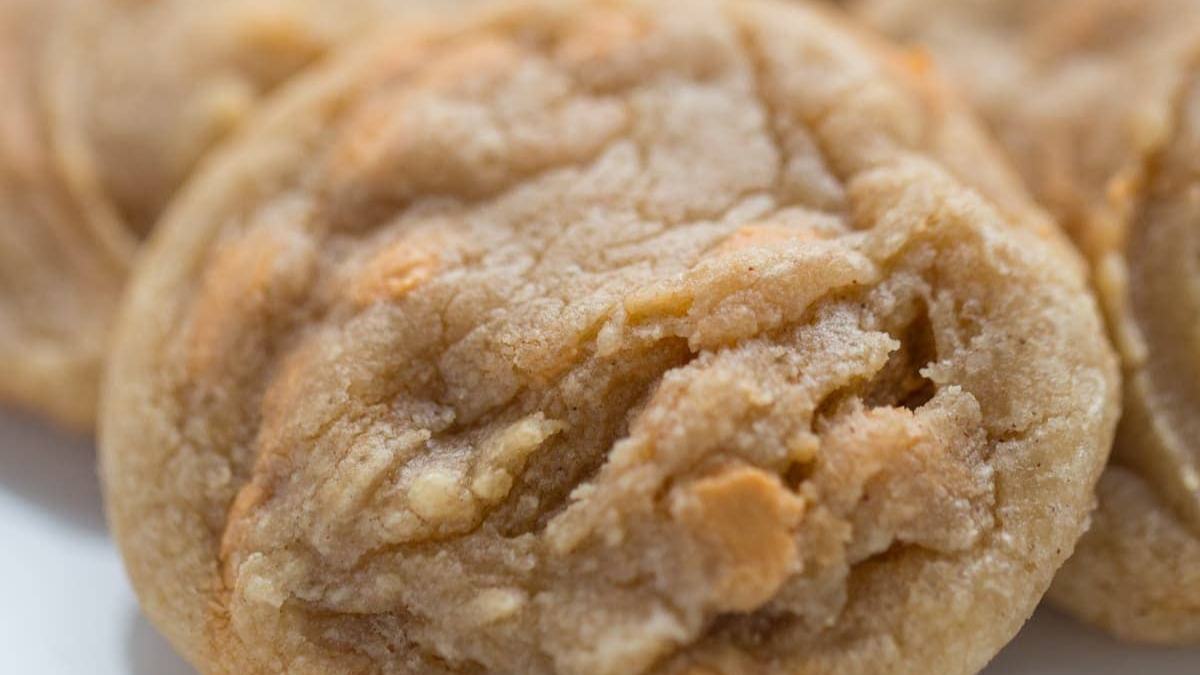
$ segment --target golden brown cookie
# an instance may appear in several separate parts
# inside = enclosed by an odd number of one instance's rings
[[[1122,355],[1126,375],[1125,410],[1114,452],[1114,466],[1101,484],[1097,520],[1050,593],[1060,605],[1128,640],[1170,643],[1200,642],[1200,386],[1200,352],[1196,348],[1200,327],[1200,149],[1200,2],[1189,0],[1087,0],[1055,3],[1032,0],[861,0],[853,8],[892,35],[924,45],[981,110],[1041,200],[1053,209],[1092,261],[1094,281],[1108,312],[1110,329]]]
[[[1081,533],[1116,421],[1117,372],[1079,262],[1005,169],[966,114],[914,65],[814,7],[764,0],[658,2],[586,0],[508,3],[476,18],[395,32],[296,83],[189,184],[142,259],[120,326],[101,419],[102,469],[112,526],[147,614],[203,674],[481,673],[524,675],[974,673],[1018,630]]]
[[[366,34],[381,17],[427,9],[437,3],[420,0],[356,0],[333,3],[314,0],[53,0],[0,0],[4,34],[0,57],[4,145],[0,159],[0,212],[3,216],[0,251],[0,395],[80,429],[92,428],[98,375],[117,296],[133,254],[181,183],[214,146],[230,134],[266,95],[342,41]]]
[[[35,72],[54,23],[76,4],[67,0],[1,0],[0,5],[0,398],[43,411],[66,425],[89,429],[94,421],[100,359],[105,346],[108,326],[126,270],[126,259],[112,241],[87,225],[55,165]]]

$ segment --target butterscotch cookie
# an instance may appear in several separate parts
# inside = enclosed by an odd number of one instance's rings
[[[1195,225],[1200,218],[1200,3],[1192,0],[1089,0],[1059,3],[1030,0],[864,0],[856,10],[893,35],[923,44],[978,106],[1016,160],[1037,195],[1053,209],[1094,263],[1094,274],[1125,369],[1125,410],[1114,453],[1115,466],[1102,483],[1097,521],[1053,589],[1051,596],[1070,611],[1130,640],[1171,643],[1200,642],[1200,392],[1200,353],[1195,348],[1200,321],[1200,240]]]
[[[961,110],[920,70],[817,8],[767,0],[660,2],[510,2],[486,14],[421,29],[401,28],[303,80],[269,107],[187,187],[142,259],[120,326],[101,419],[102,469],[111,523],[146,612],[202,673],[485,673],[586,675],[804,673],[974,673],[1018,630],[1081,532],[1116,420],[1116,367],[1078,262]]]
[[[357,0],[335,3],[309,0],[91,0],[0,0],[4,99],[0,210],[4,215],[0,263],[0,396],[39,410],[73,427],[92,428],[98,375],[112,320],[114,302],[136,249],[178,187],[215,145],[231,134],[261,100],[336,45],[368,32],[381,17],[405,12],[424,13],[437,3],[416,0]]]
[[[99,366],[111,317],[125,272],[125,260],[114,243],[90,227],[80,214],[54,163],[35,71],[55,22],[76,4],[67,0],[1,0],[0,5],[0,398],[43,411],[68,425],[90,428],[95,416],[95,397],[100,375]]]

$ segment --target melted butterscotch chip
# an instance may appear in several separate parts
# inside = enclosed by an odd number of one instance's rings
[[[388,247],[375,256],[355,281],[350,291],[354,304],[360,307],[383,301],[395,301],[429,281],[436,271],[439,262],[437,251],[430,245],[423,242],[400,241]]]
[[[673,518],[694,531],[696,540],[718,569],[714,575],[714,594],[722,598],[725,605],[721,611],[751,611],[773,598],[780,586],[796,571],[797,554],[792,535],[803,513],[803,500],[786,488],[778,477],[754,469],[732,469],[713,477],[698,479],[689,486],[672,490],[669,505]]]
[[[1091,261],[1093,282],[1107,311],[1110,332],[1124,359],[1125,411],[1114,451],[1114,476],[1105,481],[1095,524],[1050,595],[1066,608],[1130,640],[1170,643],[1200,643],[1200,507],[1200,349],[1200,242],[1195,224],[1200,217],[1200,162],[1200,4],[1189,0],[1089,0],[1057,3],[1032,0],[859,0],[851,6],[895,36],[921,44],[972,98],[1015,160],[1038,197],[1053,210]]]
[[[1021,626],[1081,530],[1115,422],[1116,369],[1076,259],[944,89],[891,52],[814,8],[764,0],[710,1],[577,0],[511,3],[421,29],[396,27],[303,80],[268,109],[188,189],[136,279],[112,368],[102,444],[105,482],[113,525],[147,612],[203,673],[501,673],[527,675],[974,672]]]

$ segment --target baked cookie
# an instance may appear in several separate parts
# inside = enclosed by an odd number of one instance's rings
[[[0,0],[0,398],[43,411],[68,425],[90,428],[94,420],[100,361],[108,328],[126,270],[124,258],[101,233],[92,230],[81,216],[54,164],[34,71],[55,21],[75,4],[67,0]]]
[[[71,426],[88,430],[93,426],[98,374],[117,297],[131,258],[177,188],[213,146],[230,134],[263,97],[345,38],[362,34],[383,16],[406,11],[425,11],[436,3],[419,0],[357,0],[334,3],[312,0],[90,0],[86,2],[23,0],[0,0],[4,79],[3,184],[4,240],[0,254],[0,396],[42,411]]]
[[[476,17],[392,33],[305,78],[269,107],[188,186],[150,243],[120,321],[101,420],[102,470],[111,524],[147,614],[202,673],[484,673],[584,675],[806,673],[974,673],[1019,629],[1082,531],[1116,420],[1117,369],[1077,258],[1005,169],[968,116],[914,66],[816,7],[764,0],[661,2],[586,0],[506,3]]]
[[[1099,512],[1092,528],[1050,595],[1066,609],[1129,640],[1168,643],[1200,643],[1200,387],[1200,354],[1195,347],[1200,321],[1200,233],[1200,158],[1200,3],[1193,0],[1087,0],[1055,3],[1032,0],[863,0],[855,8],[891,35],[923,44],[977,104],[1041,200],[1052,208],[1093,262],[1094,275],[1125,370],[1125,411],[1114,452],[1114,467],[1101,483]]]

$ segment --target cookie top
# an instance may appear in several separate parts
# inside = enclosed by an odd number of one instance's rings
[[[960,109],[919,68],[814,7],[765,0],[677,3],[586,0],[507,3],[483,15],[394,32],[310,76],[270,107],[190,185],[147,250],[121,321],[102,420],[102,470],[112,525],[147,613],[190,660],[205,673],[499,673],[587,675],[658,673],[974,673],[1018,630],[1080,533],[1115,422],[1116,369],[1079,264]]]
[[[1055,595],[1077,613],[1099,621],[1127,639],[1167,642],[1200,642],[1200,587],[1187,581],[1200,574],[1200,423],[1195,418],[1200,406],[1200,357],[1194,346],[1200,319],[1200,240],[1195,231],[1200,212],[1196,181],[1200,166],[1200,3],[1193,0],[1088,0],[1066,3],[996,0],[862,0],[854,7],[893,36],[922,44],[970,95],[1016,160],[1039,197],[1052,207],[1094,264],[1093,277],[1126,369],[1125,412],[1114,453],[1115,460],[1129,469],[1109,482],[1148,481],[1142,488],[1106,489],[1113,496],[1153,493],[1154,498],[1100,505],[1113,512],[1097,519],[1098,526],[1115,528],[1086,542]],[[1138,562],[1147,550],[1163,551],[1148,565]],[[1163,511],[1152,515],[1131,507],[1135,504]],[[1119,533],[1134,540],[1115,545]],[[1167,546],[1162,542],[1182,540],[1191,543]]]
[[[62,423],[79,428],[91,428],[95,415],[95,400],[108,320],[114,310],[125,271],[125,259],[109,239],[87,226],[54,162],[35,75],[53,24],[75,5],[68,0],[5,0],[0,3],[0,374],[0,399],[44,411]]]

